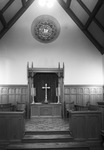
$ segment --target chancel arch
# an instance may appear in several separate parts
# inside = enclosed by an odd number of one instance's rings
[[[28,91],[29,95],[28,106],[28,116],[31,117],[31,111],[34,111],[33,109],[33,105],[34,107],[35,110],[38,105],[39,103],[39,110],[41,105],[42,109],[44,107],[49,107],[50,109],[54,109],[54,107],[57,108],[56,106],[60,105],[61,111],[60,115],[64,116],[64,62],[62,68],[60,68],[60,63],[59,63],[57,68],[33,68],[33,62],[30,68],[29,66],[29,62],[27,65],[28,84]],[[53,112],[49,114],[52,115],[53,115]],[[46,110],[45,108],[44,112]],[[47,112],[46,115],[48,114]],[[38,109],[37,111],[39,111]],[[52,105],[52,108],[51,107]],[[31,109],[32,107],[32,110]],[[56,111],[57,113],[57,110]]]

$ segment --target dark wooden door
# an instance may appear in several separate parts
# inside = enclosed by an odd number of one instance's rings
[[[34,86],[36,89],[36,95],[34,99],[35,99],[35,102],[39,102],[44,103],[45,99],[45,90],[41,88],[45,86],[46,83],[48,87],[49,87],[51,88],[47,90],[47,99],[49,103],[53,102],[53,103],[57,102],[56,89],[58,86],[58,78],[57,74],[53,73],[37,73],[36,75],[35,73],[34,80]]]

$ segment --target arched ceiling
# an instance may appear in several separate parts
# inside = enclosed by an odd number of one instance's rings
[[[104,54],[104,0],[57,0],[62,7],[65,11],[75,22],[78,26],[83,32],[91,41],[97,48],[100,52],[102,54]],[[35,0],[0,0],[0,38],[4,37],[3,36],[19,18]]]

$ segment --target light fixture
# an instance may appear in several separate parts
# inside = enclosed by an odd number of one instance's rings
[[[49,8],[53,7],[54,5],[55,0],[39,0],[39,5],[42,7],[47,6]]]
[[[46,5],[46,0],[39,0],[39,5],[43,7]]]

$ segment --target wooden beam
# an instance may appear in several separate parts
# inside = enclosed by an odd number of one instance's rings
[[[58,0],[59,2],[59,3],[69,16],[75,21],[78,26],[80,26],[81,30],[82,28],[83,30],[84,26],[82,23],[74,13],[70,8],[66,8],[66,7],[62,0]]]
[[[66,7],[66,3],[62,0],[57,0],[60,5],[64,7]]]
[[[5,20],[1,11],[0,12],[0,19],[5,29],[7,26],[7,24]]]
[[[91,34],[89,31],[85,30],[84,29],[84,33],[95,46],[100,52],[103,56],[104,53],[104,49],[98,42]]]
[[[69,8],[71,3],[71,0],[67,0],[67,4],[66,2],[67,6],[67,8]]]
[[[100,52],[102,54],[104,54],[103,48],[98,42],[91,34],[88,30],[87,32],[87,30],[83,24],[81,22],[70,8],[66,8],[65,5],[66,4],[63,4],[62,0],[61,1],[59,0],[59,2],[60,4],[67,13],[73,20],[83,32],[88,38],[95,46]]]
[[[77,1],[81,6],[87,13],[89,15],[91,15],[91,12],[90,11],[86,6],[81,0],[77,0]]]
[[[103,1],[101,0],[99,0],[96,5],[89,18],[85,26],[85,29],[87,29],[91,23],[93,19],[96,15],[101,7],[103,3]]]
[[[26,5],[26,0],[21,0],[22,2],[23,7],[27,6]]]
[[[26,7],[22,7],[16,14],[6,25],[7,25],[5,29],[4,27],[4,29],[0,34],[0,38],[4,37],[3,36],[11,27],[21,16],[27,9],[34,1],[35,0],[30,0],[26,3]],[[15,0],[11,0],[13,1]]]
[[[1,11],[2,11],[3,14],[6,10],[7,8],[8,10],[8,7],[16,0],[9,0],[7,4],[3,7]]]
[[[94,17],[94,21],[99,27],[102,31],[103,33],[104,31],[104,26],[95,18]]]

